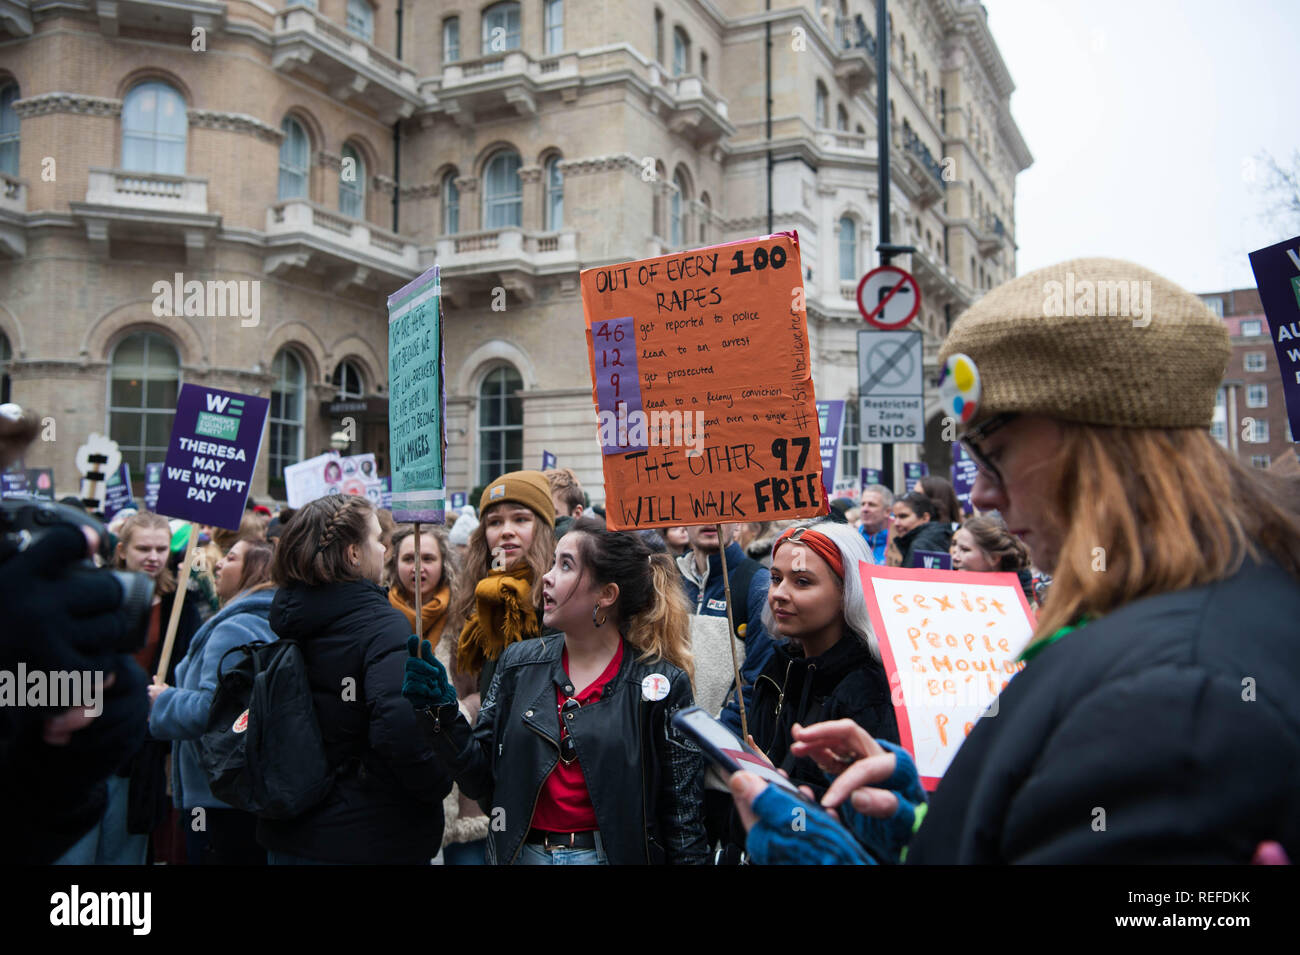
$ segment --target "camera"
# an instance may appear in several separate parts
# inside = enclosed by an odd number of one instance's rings
[[[69,525],[79,529],[84,526],[92,528],[99,536],[99,556],[107,563],[113,558],[110,537],[104,526],[96,519],[72,506],[46,501],[10,499],[0,501],[0,534],[19,551],[24,550],[57,525]],[[124,636],[113,650],[119,653],[134,653],[143,647],[146,638],[154,587],[153,580],[146,574],[110,568],[97,568],[89,557],[64,571],[65,575],[85,573],[110,574],[121,588],[121,600],[111,612],[117,614],[124,624]]]

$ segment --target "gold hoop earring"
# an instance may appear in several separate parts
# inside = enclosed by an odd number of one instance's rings
[[[598,604],[593,608],[592,619],[594,627],[598,628],[604,625],[608,618],[608,612],[603,619],[597,619],[597,613],[600,608]]]

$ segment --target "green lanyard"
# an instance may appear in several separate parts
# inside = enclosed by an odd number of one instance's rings
[[[1070,633],[1085,626],[1089,621],[1088,616],[1083,616],[1075,623],[1063,626],[1050,636],[1044,639],[1035,642],[1026,647],[1017,659],[1027,664],[1046,648]]]

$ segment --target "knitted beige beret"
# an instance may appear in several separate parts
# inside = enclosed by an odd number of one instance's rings
[[[1080,423],[1151,428],[1210,427],[1215,401],[1230,355],[1229,335],[1224,324],[1197,297],[1154,272],[1123,260],[1093,258],[1068,261],[1020,276],[988,292],[955,322],[938,355],[941,367],[952,354],[968,354],[978,370],[981,391],[977,410],[967,427],[1004,412],[1036,413]]]

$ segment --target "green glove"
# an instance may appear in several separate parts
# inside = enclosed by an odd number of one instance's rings
[[[408,640],[408,658],[401,692],[416,709],[454,705],[458,702],[457,694],[449,682],[445,668],[435,657],[431,643],[412,634]]]

